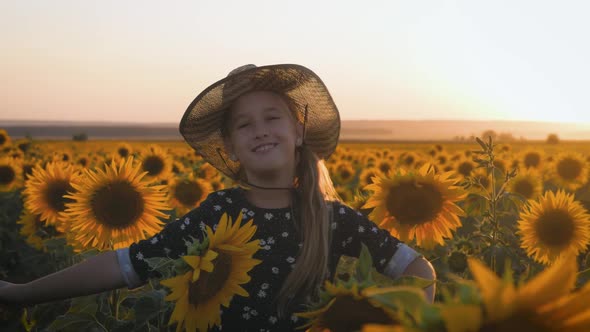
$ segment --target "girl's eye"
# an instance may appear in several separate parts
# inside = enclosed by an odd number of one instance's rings
[[[250,124],[248,123],[243,123],[245,124],[238,125],[238,127],[236,128],[240,129],[248,126]]]
[[[280,118],[278,117],[270,117],[269,119],[271,120],[278,119]]]

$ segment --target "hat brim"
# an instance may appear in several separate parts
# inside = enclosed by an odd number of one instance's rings
[[[228,76],[214,83],[201,92],[188,107],[181,120],[179,127],[179,131],[188,144],[210,164],[226,175],[232,178],[239,172],[240,164],[229,159],[225,151],[221,130],[224,113],[233,102],[243,94],[252,91],[260,90],[273,91],[287,96],[292,100],[302,122],[306,105],[308,114],[305,129],[304,143],[322,159],[327,159],[334,151],[338,142],[340,131],[340,118],[338,110],[327,88],[320,78],[311,70],[300,65],[292,64],[278,64],[251,68]]]

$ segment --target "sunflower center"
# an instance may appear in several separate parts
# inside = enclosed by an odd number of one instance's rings
[[[530,167],[535,167],[535,168],[539,166],[541,159],[540,155],[536,153],[529,153],[525,155],[524,161],[525,167],[529,168]]]
[[[220,252],[213,262],[214,267],[212,272],[201,271],[197,282],[191,282],[189,288],[189,302],[195,306],[208,301],[216,295],[224,286],[229,277],[232,270],[232,255]]]
[[[0,185],[6,185],[11,183],[15,180],[16,176],[16,173],[13,168],[8,165],[4,165],[0,166]]]
[[[389,163],[385,162],[386,163],[381,163],[379,166],[379,170],[384,173],[388,173],[389,169],[390,171],[391,165]]]
[[[160,157],[156,156],[148,156],[143,162],[143,169],[148,172],[149,177],[150,176],[156,176],[160,174],[163,170],[164,168],[164,162]]]
[[[331,306],[319,320],[318,325],[323,328],[328,328],[331,332],[352,331],[361,330],[362,326],[367,323],[382,324],[392,324],[397,322],[389,316],[381,309],[373,306],[367,300],[363,299],[358,300],[348,294],[342,296],[338,296]]]
[[[386,206],[390,214],[396,218],[400,223],[408,225],[417,225],[431,221],[441,211],[443,204],[443,196],[436,187],[429,183],[424,183],[414,180],[401,181],[398,185],[390,188],[388,198],[386,201]]]
[[[127,148],[123,147],[122,147],[117,150],[118,154],[122,157],[127,157],[129,154],[129,150]]]
[[[542,323],[539,319],[535,319],[535,315],[530,313],[524,312],[519,312],[501,321],[488,323],[482,326],[479,330],[479,332],[518,332],[525,331],[548,332],[552,332],[553,330]]]
[[[6,141],[6,136],[2,134],[0,134],[0,146],[2,146]]]
[[[129,225],[134,223],[144,212],[145,203],[141,194],[127,181],[120,180],[118,181],[110,182],[96,190],[91,201],[91,207],[97,221],[103,224],[115,228],[124,228]]]
[[[73,202],[73,200],[68,198],[63,197],[69,192],[74,191],[74,189],[67,180],[58,180],[49,182],[44,193],[44,197],[50,208],[56,211],[60,212],[65,210],[65,204],[69,202]]]
[[[471,173],[473,169],[473,164],[472,164],[468,162],[463,162],[459,164],[458,168],[458,172],[464,176],[469,176]]]
[[[574,221],[570,215],[566,211],[559,209],[553,209],[545,212],[539,217],[535,225],[535,229],[540,241],[544,244],[551,246],[563,246],[569,244],[574,234]]]
[[[191,207],[195,205],[203,195],[203,192],[200,186],[196,182],[192,181],[182,181],[177,184],[174,191],[174,197],[183,205]]]
[[[583,165],[577,160],[570,158],[565,158],[558,163],[557,167],[557,171],[560,177],[566,180],[573,180],[577,178],[581,174]]]
[[[534,194],[534,189],[533,184],[525,179],[522,179],[515,182],[514,187],[515,192],[522,195],[523,196],[528,199],[532,198],[533,192]]]
[[[342,171],[341,169],[341,178],[344,180],[348,180],[352,176],[351,172],[347,169],[343,169]]]

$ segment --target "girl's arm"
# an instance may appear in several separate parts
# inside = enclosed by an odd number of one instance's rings
[[[15,284],[0,282],[0,303],[5,304],[30,305],[69,298],[93,294],[126,286],[126,283],[120,270],[118,259],[115,251],[108,251],[89,258],[77,264],[25,284]]]
[[[436,280],[436,275],[435,270],[430,262],[426,259],[422,257],[418,257],[411,262],[406,268],[402,274],[405,275],[414,276],[430,280]],[[431,303],[435,302],[434,301],[435,293],[436,287],[435,289],[436,282],[424,289],[427,300]]]

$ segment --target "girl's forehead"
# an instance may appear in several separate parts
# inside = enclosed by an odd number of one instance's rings
[[[274,93],[263,91],[261,92],[255,92],[244,95],[237,99],[232,106],[232,116],[235,120],[243,116],[247,116],[267,113],[280,112],[287,110],[288,106],[281,97]]]

